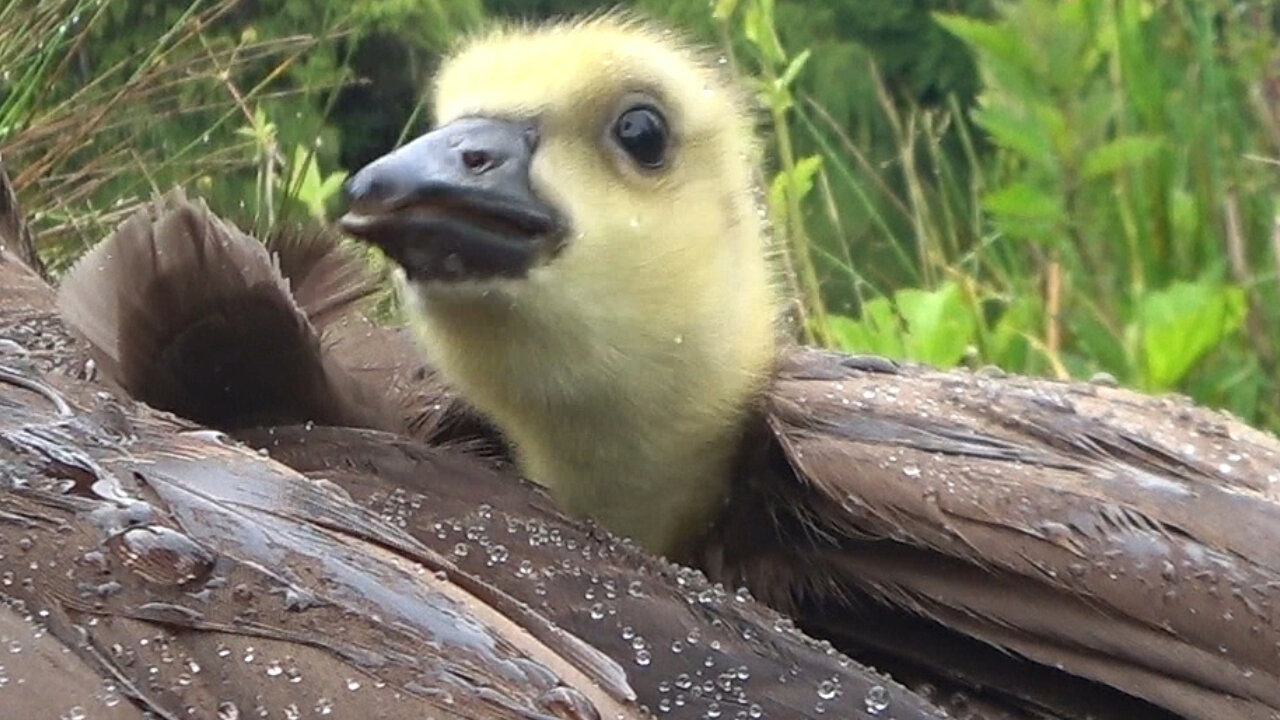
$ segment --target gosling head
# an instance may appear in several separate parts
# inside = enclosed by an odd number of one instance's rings
[[[443,64],[434,91],[438,128],[363,168],[347,184],[350,212],[340,221],[345,230],[380,247],[398,264],[406,308],[440,373],[506,433],[526,474],[543,485],[571,512],[592,515],[615,532],[635,538],[655,551],[676,554],[703,531],[723,499],[743,420],[767,377],[774,351],[774,305],[761,220],[752,188],[757,147],[745,98],[717,65],[666,32],[613,15],[578,22],[502,30],[473,40]]]

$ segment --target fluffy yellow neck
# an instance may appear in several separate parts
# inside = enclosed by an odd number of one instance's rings
[[[505,433],[526,476],[546,487],[567,512],[591,516],[616,534],[632,537],[652,551],[676,556],[702,533],[721,506],[747,413],[769,377],[775,353],[774,304],[760,216],[752,191],[759,154],[749,102],[718,67],[663,32],[608,19],[502,32],[479,40],[449,60],[436,81],[436,119],[443,124],[465,117],[536,118],[538,143],[529,166],[530,187],[539,199],[560,213],[567,231],[558,253],[520,279],[471,285],[428,283],[406,285],[408,308],[436,367],[458,392]],[[659,167],[643,167],[615,137],[622,111],[643,107],[665,118],[665,152]]]
[[[694,259],[663,273],[652,267],[619,273],[627,264],[578,262],[572,252],[521,281],[483,288],[404,287],[418,331],[440,372],[478,409],[498,425],[512,443],[524,474],[546,487],[568,513],[591,516],[612,532],[634,539],[652,551],[675,556],[707,527],[725,496],[732,459],[739,446],[744,419],[770,372],[775,347],[773,303],[766,263],[753,238],[736,250]]]

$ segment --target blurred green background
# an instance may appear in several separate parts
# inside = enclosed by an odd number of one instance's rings
[[[1280,427],[1280,12],[1275,3],[1219,0],[636,0],[634,8],[714,46],[755,91],[769,154],[764,172],[775,229],[806,341],[946,366],[996,366],[1012,372],[1114,381],[1151,392],[1178,391],[1274,430]],[[543,18],[605,7],[589,0],[9,0],[0,11],[0,152],[37,231],[40,254],[54,276],[152,194],[179,183],[248,228],[333,217],[344,175],[432,124],[422,100],[442,51],[494,17]]]

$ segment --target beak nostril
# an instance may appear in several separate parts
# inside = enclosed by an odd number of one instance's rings
[[[358,177],[356,181],[348,181],[344,188],[344,199],[349,208],[356,209],[369,207],[371,203],[375,204],[387,201],[392,192],[387,183],[379,179],[366,180]]]
[[[474,174],[482,174],[496,168],[502,164],[502,158],[483,150],[464,150],[461,154],[462,163],[468,170]]]
[[[348,207],[355,207],[378,198],[382,188],[377,180],[371,181],[364,173],[358,173],[346,181],[343,186],[343,199]]]
[[[362,198],[371,198],[382,199],[387,197],[391,193],[387,181],[376,178],[365,183],[363,189]]]

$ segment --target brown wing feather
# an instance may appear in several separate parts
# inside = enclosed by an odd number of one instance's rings
[[[0,384],[0,401],[19,408],[0,421],[5,442],[0,458],[23,485],[0,492],[0,535],[9,551],[0,560],[0,575],[21,580],[3,590],[7,601],[42,619],[48,630],[140,706],[164,718],[323,713],[326,707],[337,717],[366,717],[370,707],[382,718],[524,718],[549,716],[566,699],[603,716],[641,717],[617,663],[574,637],[552,646],[538,639],[536,617],[506,610],[474,590],[490,588],[352,502],[343,492],[326,489],[246,449],[225,444],[207,432],[183,433],[155,418],[135,417],[128,447],[114,445],[75,402],[76,422],[55,428],[56,417],[39,398]],[[465,483],[465,465],[453,479]]]
[[[645,704],[664,717],[883,718],[941,720],[942,715],[914,694],[785,627],[771,610],[716,589],[699,575],[666,565],[551,511],[543,495],[467,457],[374,431],[300,426],[246,431],[275,461],[208,431],[193,431],[140,405],[128,406],[64,370],[79,367],[86,353],[57,324],[49,296],[11,290],[31,282],[29,271],[0,263],[0,337],[30,342],[33,325],[57,351],[32,356],[31,367],[0,373],[0,572],[0,599],[30,615],[79,660],[134,705],[160,718],[313,715],[398,718],[639,718]],[[26,707],[49,708],[51,693],[84,678],[83,668],[68,668],[60,680],[24,694]],[[30,672],[35,658],[22,658],[16,666]],[[279,461],[307,470],[311,481]]]
[[[46,272],[35,246],[34,238],[29,226],[26,222],[17,200],[16,193],[1,157],[0,160],[0,249],[6,249],[39,274],[43,276]]]
[[[380,396],[356,382],[322,349],[322,322],[331,322],[374,288],[361,274],[355,257],[345,255],[333,237],[322,234],[283,240],[275,260],[262,244],[213,215],[204,205],[175,191],[159,201],[151,214],[141,210],[83,257],[62,282],[58,305],[68,323],[79,331],[95,349],[106,373],[137,399],[213,427],[228,429],[266,424],[312,421],[316,423],[401,428],[400,417]]]
[[[529,485],[517,485],[509,474],[458,473],[465,461],[417,442],[377,432],[329,428],[276,428],[246,435],[248,442],[266,448],[274,459],[345,489],[358,504],[374,509],[425,547],[448,557],[460,571],[480,578],[555,625],[547,644],[558,649],[557,632],[582,638],[620,663],[641,703],[661,717],[874,718],[932,717],[935,711],[905,690],[798,633],[782,617],[755,602],[712,585],[701,574],[663,562],[600,531],[561,516],[550,499]]]
[[[1280,441],[1228,418],[1178,401],[1096,386],[888,367],[810,350],[788,356],[769,399],[768,422],[776,440],[773,457],[756,459],[765,474],[744,483],[743,517],[770,511],[775,535],[745,545],[726,531],[714,558],[718,572],[762,589],[772,603],[792,609],[813,632],[910,668],[1074,717],[1133,717],[1132,702],[1118,699],[1093,710],[1071,700],[1094,686],[1111,688],[1178,715],[1215,720],[1276,717],[1280,707],[1280,605],[1273,601],[1280,573]],[[957,651],[932,653],[902,642],[907,627],[926,628],[939,647]],[[1056,674],[1063,692],[1039,679]],[[892,618],[868,624],[866,612]]]
[[[7,607],[0,605],[0,647],[5,648],[3,670],[6,716],[17,718],[52,718],[91,717],[106,720],[144,720],[143,711],[129,702],[119,684],[104,681],[97,671],[74,652],[74,646],[64,642],[34,621],[34,617],[26,617]]]
[[[153,212],[139,212],[79,261],[61,285],[59,303],[64,318],[94,345],[102,370],[135,398],[205,424],[227,430],[302,422],[393,430],[432,442],[472,440],[474,450],[498,457],[504,451],[496,432],[445,387],[404,328],[381,327],[364,318],[358,304],[378,287],[357,255],[347,252],[329,230],[287,227],[274,230],[264,246],[176,191],[160,201]]]
[[[375,293],[384,279],[372,275],[357,253],[343,250],[341,237],[332,228],[308,225],[289,224],[272,228],[263,242],[273,255],[280,275],[287,280],[290,294],[299,309],[313,326],[322,330],[338,319],[352,313],[358,303]]]
[[[494,458],[506,457],[506,449],[497,431],[443,382],[436,370],[427,363],[420,348],[407,327],[379,325],[358,314],[348,314],[332,323],[325,331],[325,351],[363,385],[379,390],[388,403],[397,409],[407,436],[434,444],[467,442],[471,451]]]

